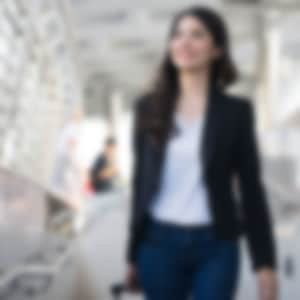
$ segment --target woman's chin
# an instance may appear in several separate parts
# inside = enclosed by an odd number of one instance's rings
[[[191,63],[184,63],[180,64],[177,64],[177,69],[184,72],[193,72],[201,70],[202,66],[199,66],[199,64]]]

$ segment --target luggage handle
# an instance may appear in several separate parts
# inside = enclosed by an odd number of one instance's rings
[[[122,282],[118,282],[111,285],[110,290],[112,296],[114,300],[120,300],[122,296],[122,294],[128,290],[127,286]]]

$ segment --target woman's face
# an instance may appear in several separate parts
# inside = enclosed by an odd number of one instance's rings
[[[202,22],[195,17],[191,16],[184,16],[177,24],[177,26],[169,44],[169,53],[172,61],[176,68],[183,70],[197,70],[209,67],[211,63],[217,56],[221,54],[221,50],[215,46],[213,38],[211,34]]]

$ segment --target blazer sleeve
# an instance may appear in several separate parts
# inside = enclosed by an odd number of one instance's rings
[[[237,170],[239,181],[241,196],[241,204],[246,238],[250,254],[252,269],[256,272],[259,268],[266,267],[270,267],[274,269],[277,267],[275,241],[270,212],[266,197],[265,188],[261,176],[261,165],[257,140],[255,133],[255,118],[252,103],[248,100],[241,103],[239,140],[237,160]]]
[[[142,132],[138,127],[138,122],[141,112],[143,104],[143,98],[141,97],[136,100],[134,107],[133,117],[132,138],[132,144],[133,156],[134,160],[133,165],[132,177],[130,185],[131,191],[130,205],[129,214],[129,226],[127,243],[126,256],[126,261],[129,263],[135,263],[136,259],[137,233],[137,211],[138,201],[140,193],[141,184],[142,160],[142,154],[141,156],[142,148],[142,141],[143,137]]]

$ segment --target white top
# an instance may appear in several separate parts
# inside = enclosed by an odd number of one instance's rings
[[[203,115],[192,121],[185,121],[178,113],[174,113],[175,121],[180,130],[179,134],[170,138],[167,144],[166,155],[163,168],[161,187],[155,197],[150,208],[150,213],[154,219],[175,223],[186,224],[206,224],[211,222],[211,215],[208,204],[206,187],[203,182],[202,177],[202,168],[200,156],[200,150],[202,138],[203,120]]]

